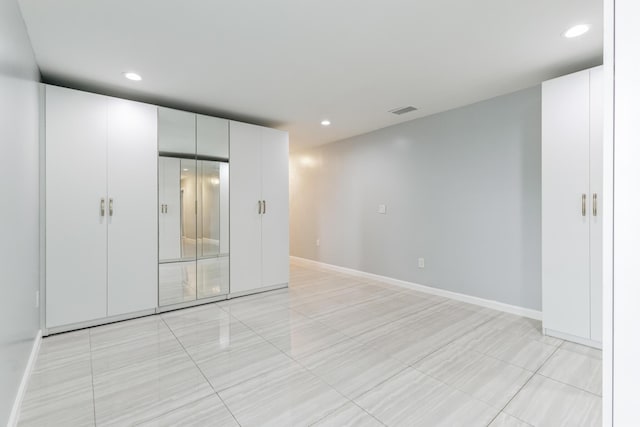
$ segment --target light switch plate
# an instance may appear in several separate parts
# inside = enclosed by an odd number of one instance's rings
[[[386,205],[384,204],[379,204],[377,212],[380,214],[386,214]]]
[[[425,263],[424,258],[418,258],[418,266],[419,268],[423,268],[425,267]]]

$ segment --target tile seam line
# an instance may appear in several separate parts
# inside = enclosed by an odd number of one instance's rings
[[[540,373],[538,371],[537,375],[538,375],[554,382],[568,386],[579,391],[581,391],[589,394],[602,400],[602,396],[590,391],[574,385],[557,379]]]
[[[263,335],[256,331],[240,319],[235,318],[266,341],[278,351],[290,359],[297,365],[317,379],[322,383],[356,406],[358,407],[377,421],[386,426],[387,425],[372,414],[367,411],[351,399],[329,384],[323,379],[310,370],[296,359],[281,350],[263,336]],[[345,405],[341,405],[333,411],[330,411],[308,425],[318,424],[317,423],[331,415],[344,406]],[[296,311],[296,312],[306,317],[305,315]],[[264,373],[258,376],[267,375]],[[235,317],[230,313],[228,314]],[[353,339],[351,336],[349,339]],[[340,341],[345,342],[346,340]],[[257,376],[253,378],[259,377]]]
[[[89,347],[90,365],[91,371],[92,393],[93,412],[94,418],[94,426],[97,426],[96,404],[95,393],[94,377],[93,364],[93,350],[92,337],[91,330],[88,331],[89,341]]]
[[[401,374],[405,371],[410,368],[437,381],[450,387],[468,396],[473,399],[483,403],[493,408],[491,405],[473,396],[466,392],[448,384],[432,376],[421,371],[413,366],[413,363],[417,363],[455,341],[465,335],[474,331],[495,318],[500,313],[490,316],[484,321],[478,325],[454,338],[416,361],[408,364],[407,362],[399,360],[383,352],[382,354],[405,365],[405,367],[395,374],[367,389],[351,399],[343,395],[345,398],[349,399],[352,403],[360,408],[375,419],[382,422],[355,402],[354,400],[359,398],[377,387]],[[412,312],[394,321],[392,321],[383,325],[384,326],[400,321],[418,312],[419,311]],[[323,419],[336,412],[339,408],[311,424],[318,424]],[[374,327],[363,332],[353,337],[349,337],[353,340],[358,341],[355,337],[357,337],[376,328]],[[447,302],[448,301],[441,301],[429,307],[429,308],[439,306]],[[525,369],[522,369],[527,372],[532,372]],[[495,417],[489,422],[492,423]],[[496,416],[497,416],[501,412],[500,410]],[[557,346],[554,352],[557,350]],[[343,394],[338,391],[341,395]],[[302,366],[306,369],[308,368]],[[328,384],[327,385],[334,388]],[[299,362],[300,365],[303,365]],[[385,425],[387,424],[381,423]]]
[[[144,425],[142,424],[147,423],[156,420],[161,417],[175,412],[180,410],[191,404],[195,403],[200,402],[214,395],[215,393],[214,391],[214,394],[210,394],[193,401],[189,402],[186,403],[157,416],[154,416],[148,419],[143,420],[138,422],[135,422],[131,425],[135,426]]]
[[[397,322],[401,321],[415,314],[424,309],[424,308],[417,309],[401,316],[400,318],[386,322],[379,324],[381,325],[371,327],[359,332],[354,335],[348,335],[355,340],[358,337],[374,330],[381,327],[385,327]],[[438,306],[445,302],[440,302],[428,307],[430,308]],[[315,319],[329,327],[332,325],[327,324],[319,319]],[[320,317],[325,317],[324,315]]]
[[[199,365],[195,361],[178,338],[162,316],[160,316],[163,323],[170,331],[187,356],[196,368],[200,374],[207,383],[211,388],[214,393],[220,400],[238,425],[241,426],[234,413],[230,409],[227,404],[222,398],[217,391],[213,385],[202,371]]]
[[[438,351],[467,335],[475,331],[487,323],[494,319],[495,316],[492,316],[487,319],[478,325],[469,330],[462,333],[446,343],[421,357],[413,362],[409,363],[409,366],[421,372],[422,372],[414,366],[420,362],[429,357]]]
[[[560,346],[554,348],[554,350],[534,372],[530,376],[526,382],[518,389],[509,400],[499,411],[496,415],[491,421],[488,426],[496,419],[498,415],[506,409],[506,408],[519,394],[531,381],[535,376],[542,368],[553,356],[558,350]],[[525,421],[514,415],[505,412],[506,414],[511,416],[527,424],[530,424]]]

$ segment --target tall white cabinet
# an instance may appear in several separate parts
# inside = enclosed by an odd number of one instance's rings
[[[157,110],[154,106],[47,85],[45,92],[45,162],[46,308],[46,328],[53,329],[153,309],[157,304],[157,128]]]
[[[230,122],[229,132],[230,162],[230,292],[231,296],[246,294],[280,286],[286,286],[289,281],[289,227],[288,198],[288,133],[245,123]]]
[[[544,82],[542,86],[542,268],[543,326],[547,334],[595,345],[602,341],[602,234],[601,207],[603,180],[602,140],[603,106],[603,81],[602,68],[598,67]]]

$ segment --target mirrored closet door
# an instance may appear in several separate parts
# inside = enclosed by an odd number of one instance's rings
[[[196,256],[197,243],[196,228],[196,212],[195,208],[197,188],[196,183],[196,161],[192,159],[184,159],[161,156],[158,163],[159,181],[159,291],[159,305],[168,305],[191,301],[197,299],[196,290],[197,273]]]
[[[229,287],[229,243],[228,220],[228,164],[223,162],[198,160],[198,194],[199,200],[197,216],[198,220],[197,259],[197,298],[200,299],[228,293]]]
[[[225,120],[164,108],[158,108],[158,141],[159,157],[158,161],[159,247],[159,306],[167,306],[186,303],[227,294],[229,290],[229,207],[228,162],[216,160],[228,157],[228,124]]]

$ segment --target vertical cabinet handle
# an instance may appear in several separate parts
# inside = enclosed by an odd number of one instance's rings
[[[109,216],[113,216],[113,200],[111,197],[109,200]]]
[[[266,214],[266,201],[264,200],[262,201],[263,205],[263,214]]]
[[[262,214],[262,202],[260,199],[258,202],[258,214]]]
[[[166,203],[164,206],[164,212],[165,214],[168,213],[168,206]]]
[[[105,200],[106,199],[102,198],[100,200],[100,214],[103,218],[105,215]]]
[[[586,194],[582,194],[582,215],[583,217],[586,216]]]
[[[592,207],[593,215],[593,216],[597,216],[598,209],[597,194],[598,193],[593,193]]]

